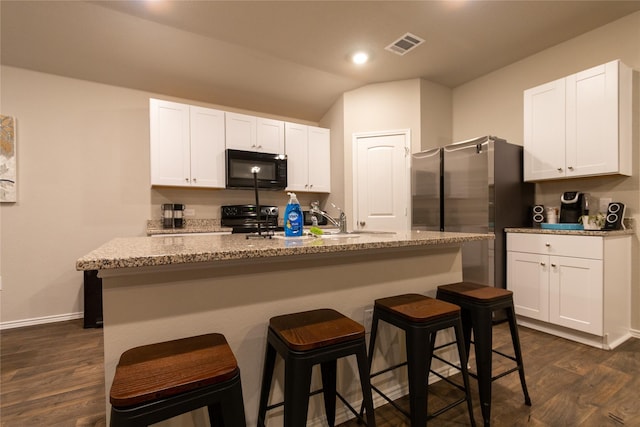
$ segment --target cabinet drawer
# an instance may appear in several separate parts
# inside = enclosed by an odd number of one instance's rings
[[[602,237],[594,236],[577,236],[545,234],[535,234],[507,233],[507,250],[512,251],[551,255],[576,257],[580,258],[603,259],[603,242]]]

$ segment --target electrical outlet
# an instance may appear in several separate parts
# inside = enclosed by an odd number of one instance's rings
[[[612,202],[612,198],[608,197],[610,198],[600,198],[599,201],[599,212],[604,213],[606,213],[608,209],[608,205]]]
[[[373,307],[369,307],[371,308],[365,308],[363,315],[363,324],[365,328],[365,333],[369,333],[371,329],[373,312]]]
[[[195,215],[195,209],[191,208],[189,209],[184,209],[184,216],[187,217],[194,217]]]

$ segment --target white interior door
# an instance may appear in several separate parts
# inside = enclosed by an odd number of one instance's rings
[[[391,231],[405,231],[409,229],[409,222],[408,218],[410,178],[409,159],[409,143],[410,139],[409,130],[404,131],[361,134],[354,134],[354,228],[364,230]]]

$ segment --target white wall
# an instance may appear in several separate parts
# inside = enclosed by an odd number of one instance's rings
[[[488,133],[502,137],[515,144],[523,145],[523,90],[618,58],[636,70],[634,74],[634,113],[635,125],[633,133],[633,177],[602,177],[582,179],[561,180],[538,184],[536,188],[536,202],[559,207],[561,192],[574,190],[588,192],[597,197],[612,197],[627,204],[627,215],[635,220],[636,225],[640,225],[640,138],[639,134],[640,112],[640,82],[638,70],[640,70],[640,11],[566,42],[551,48],[457,88],[453,92],[453,132],[455,140],[461,140]],[[640,330],[640,271],[637,261],[633,266],[632,283],[632,327]],[[640,235],[637,226],[634,240],[632,259],[637,260],[640,255],[638,240]]]

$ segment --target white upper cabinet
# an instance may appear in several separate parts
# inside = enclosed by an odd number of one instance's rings
[[[557,178],[563,174],[565,166],[565,137],[566,133],[565,118],[565,79],[563,78],[525,91],[524,100],[524,172],[525,180],[544,179],[550,179]]]
[[[285,139],[284,130],[284,122],[282,121],[235,113],[228,112],[225,114],[226,130],[226,148],[248,151],[257,151],[278,154],[284,153],[284,143]]]
[[[225,188],[224,137],[224,115],[222,111],[155,99],[150,99],[150,133],[151,185],[182,186],[220,188]]]
[[[191,161],[191,186],[221,188],[225,188],[225,146],[224,115],[223,111],[207,108],[191,106],[190,111]]]
[[[285,127],[285,152],[287,156],[287,190],[291,191],[322,192],[330,192],[330,129],[321,128],[286,122]]]
[[[308,126],[309,135],[308,166],[310,191],[319,192],[324,192],[329,193],[331,189],[331,170],[330,147],[330,129]]]
[[[285,134],[284,123],[283,121],[257,117],[257,151],[269,153],[282,154],[285,152]]]
[[[524,96],[524,181],[532,181],[612,174],[631,175],[632,83],[632,70],[619,61],[613,61],[525,91]]]

